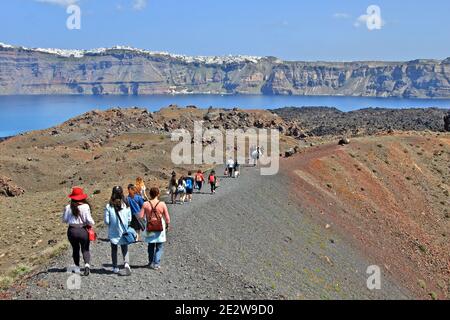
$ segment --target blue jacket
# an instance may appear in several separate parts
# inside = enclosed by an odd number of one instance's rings
[[[130,206],[131,211],[133,215],[137,215],[140,211],[144,203],[144,198],[143,200],[142,196],[136,194],[132,199],[129,195],[127,198],[128,202]]]
[[[122,205],[122,209],[119,213],[120,216],[124,225],[125,229],[122,226],[118,218],[114,208],[108,204],[105,209],[104,214],[104,221],[108,228],[108,237],[111,243],[118,245],[127,244],[121,239],[124,232],[125,233],[132,218],[131,209],[124,204]]]

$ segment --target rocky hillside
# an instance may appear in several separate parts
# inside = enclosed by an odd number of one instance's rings
[[[360,135],[370,135],[381,132],[390,131],[425,131],[427,130],[436,132],[449,131],[450,111],[442,109],[382,109],[376,108],[364,109],[348,112],[343,112],[335,108],[321,107],[311,107],[297,108],[291,107],[273,110],[273,112],[288,121],[303,129],[305,134],[310,136],[345,135],[353,136]]]
[[[188,93],[294,95],[335,95],[389,97],[450,98],[450,59],[442,60],[418,60],[406,62],[350,62],[346,63],[282,61],[272,57],[189,57],[120,47],[90,51],[69,51],[42,49],[30,49],[0,44],[0,95],[23,94],[69,94],[102,95],[108,94],[123,95]]]
[[[282,131],[286,136],[299,137],[300,128],[294,124],[284,120],[276,114],[266,110],[216,109],[212,108],[206,109],[199,109],[194,106],[183,108],[172,105],[155,112],[150,112],[145,109],[139,108],[124,109],[115,108],[104,111],[94,110],[69,120],[56,127],[44,130],[45,134],[53,136],[64,136],[66,140],[78,140],[81,133],[87,140],[82,147],[89,149],[93,146],[101,146],[113,138],[126,133],[139,133],[168,134],[177,129],[185,129],[193,133],[195,121],[203,121],[203,129],[244,129],[253,128],[276,129]]]

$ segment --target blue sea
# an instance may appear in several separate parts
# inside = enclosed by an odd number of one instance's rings
[[[450,109],[450,100],[411,99],[393,98],[340,97],[322,96],[275,96],[253,95],[156,95],[154,96],[0,96],[0,137],[10,136],[28,131],[48,128],[63,122],[73,117],[94,109],[104,110],[113,107],[144,107],[151,111],[156,111],[171,104],[175,104],[182,107],[192,105],[202,108],[214,107],[231,108],[238,107],[244,109],[272,109],[284,107],[320,106],[335,107],[343,111],[350,111],[370,107],[393,108],[425,108],[432,107]]]

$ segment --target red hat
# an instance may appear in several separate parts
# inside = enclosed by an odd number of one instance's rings
[[[82,188],[78,187],[74,187],[72,190],[72,192],[68,197],[72,199],[72,200],[79,201],[87,199],[88,197],[84,192]]]

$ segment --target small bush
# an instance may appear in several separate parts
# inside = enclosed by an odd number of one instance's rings
[[[12,284],[13,283],[13,279],[11,277],[5,276],[1,276],[0,279],[0,290],[5,290],[9,288]]]
[[[427,251],[427,249],[424,245],[420,244],[418,246],[419,249],[422,253],[426,253]]]
[[[18,265],[11,273],[11,274],[13,278],[17,278],[22,276],[30,272],[31,270],[31,268],[25,265],[21,264],[22,265]]]
[[[418,284],[421,289],[426,289],[426,284],[424,280],[420,280],[419,279]]]

